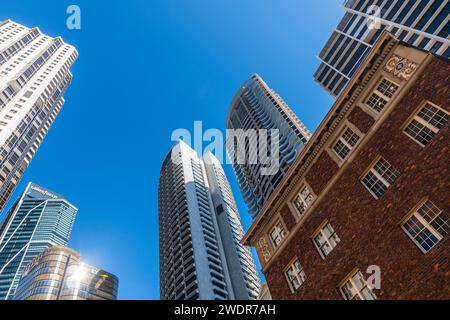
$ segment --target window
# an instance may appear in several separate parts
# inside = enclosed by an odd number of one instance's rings
[[[376,199],[380,198],[386,191],[395,181],[399,177],[399,172],[394,168],[388,162],[381,157],[370,170],[362,180],[362,182],[365,186],[372,194]]]
[[[324,258],[329,255],[331,251],[335,248],[340,241],[340,239],[337,235],[332,227],[329,223],[326,223],[313,238],[314,242],[322,257]]]
[[[281,221],[278,221],[272,229],[271,228],[270,234],[270,238],[275,248],[279,247],[283,240],[286,236],[286,232],[283,225]]]
[[[402,227],[405,231],[413,240],[425,253],[429,251],[450,232],[450,221],[447,213],[445,213],[437,207],[430,201],[426,201],[423,205],[410,216],[402,225]]]
[[[448,122],[449,118],[449,114],[437,107],[427,102],[413,118],[404,130],[406,134],[422,146],[426,146],[434,137],[444,125]]]
[[[342,286],[340,286],[340,290],[342,294],[346,300],[376,300],[376,296],[369,287],[361,272],[358,272],[346,280]]]
[[[366,103],[369,107],[378,113],[382,111],[389,101],[394,95],[397,90],[398,90],[399,86],[392,82],[384,78],[380,83],[377,88],[372,94]]]
[[[296,259],[287,269],[285,273],[287,281],[292,292],[293,293],[295,293],[302,285],[305,281],[306,279],[306,275],[298,259]]]
[[[310,189],[306,186],[304,186],[293,202],[293,205],[301,216],[302,216],[311,205],[314,202],[315,198]]]
[[[334,151],[341,160],[345,160],[348,156],[359,140],[360,138],[354,131],[349,128],[347,128],[339,138],[338,140],[333,147]]]

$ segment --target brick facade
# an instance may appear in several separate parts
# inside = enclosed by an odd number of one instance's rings
[[[336,287],[356,266],[364,273],[369,265],[379,265],[382,273],[381,290],[375,290],[379,299],[450,299],[450,262],[449,237],[445,238],[427,254],[422,253],[399,226],[400,220],[426,196],[445,212],[449,211],[448,179],[449,175],[449,144],[450,138],[449,125],[445,126],[429,145],[423,148],[402,132],[402,125],[425,99],[450,110],[449,64],[441,60],[435,60],[399,103],[368,143],[364,147],[307,220],[292,241],[288,244],[266,272],[267,281],[274,299],[342,299]],[[376,200],[360,182],[360,176],[369,166],[377,155],[383,155],[400,173],[400,177],[380,199]],[[324,261],[321,257],[309,236],[325,219],[329,220],[342,241]],[[332,160],[324,150],[317,163],[305,177],[316,193],[323,189],[325,176],[336,172],[336,164],[326,169]],[[296,294],[292,294],[282,272],[294,256],[298,257],[306,273],[307,280]],[[351,121],[362,130],[366,124],[365,117],[356,116]],[[358,119],[362,119],[363,125],[359,125]],[[324,171],[328,174],[317,174]]]
[[[331,178],[336,174],[339,169],[338,165],[333,160],[327,152],[322,152],[317,161],[309,171],[306,176],[306,180],[309,184],[315,193],[316,194],[321,193]]]
[[[381,289],[373,291],[379,299],[450,299],[450,263],[449,236],[444,237],[432,250],[424,254],[401,227],[400,222],[426,196],[447,215],[450,209],[449,194],[449,152],[450,130],[448,122],[426,147],[422,147],[403,132],[404,125],[424,101],[429,101],[450,112],[450,65],[447,61],[433,57],[425,69],[417,76],[395,104],[391,105],[392,111],[383,120],[376,120],[361,108],[356,106],[346,118],[364,133],[373,131],[348,164],[341,168],[324,148],[315,162],[304,175],[305,180],[319,197],[302,223],[293,228],[292,221],[294,214],[288,215],[289,206],[282,205],[281,216],[293,232],[279,251],[263,268],[273,299],[343,299],[337,287],[353,269],[358,268],[367,279],[367,266],[375,265],[381,268]],[[361,182],[361,177],[377,157],[382,156],[401,174],[380,199],[375,199]],[[327,219],[342,240],[324,260],[311,240],[313,233]],[[295,256],[299,260],[306,274],[306,280],[294,294],[289,288],[284,271]],[[339,170],[339,176],[321,197],[320,195]],[[381,122],[379,127],[372,128],[377,121]]]
[[[370,128],[374,123],[375,122],[373,118],[366,113],[359,107],[358,106],[353,109],[351,113],[348,117],[348,120],[356,126],[361,132],[366,133],[368,132]]]

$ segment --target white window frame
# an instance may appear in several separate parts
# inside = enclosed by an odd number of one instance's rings
[[[367,287],[369,290],[375,301],[377,297],[373,291],[373,290],[368,284],[361,271],[357,270],[353,272],[352,271],[351,275],[346,277],[339,287],[339,290],[341,294],[344,298],[346,300],[355,300],[354,297],[359,297],[359,300],[368,300],[366,299],[365,299],[361,292]],[[344,289],[343,288],[347,285],[345,284],[350,283],[354,291],[354,295],[349,299],[345,293]],[[352,279],[356,276],[360,276],[359,277],[362,281],[364,285],[361,289],[358,290],[354,279]]]
[[[316,200],[317,198],[311,187],[307,184],[303,182],[302,186],[290,202],[291,202],[291,204],[295,210],[298,219],[304,217],[307,212],[312,206]],[[312,196],[312,202],[308,205],[305,200],[301,195],[302,195],[302,193],[306,188],[310,194],[307,196]],[[300,199],[301,203],[305,206],[305,210],[302,214],[295,203],[297,199]]]
[[[412,118],[408,120],[402,131],[407,136],[415,142],[421,146],[424,147],[426,146],[408,133],[406,130],[412,123],[414,120],[418,122],[433,132],[434,132],[436,136],[439,132],[441,130],[437,128],[430,123],[420,117],[419,118],[419,113],[428,105],[430,105],[435,108],[445,113],[450,116],[450,115],[447,111],[433,103],[429,101],[425,101],[420,107],[414,114]]]
[[[298,291],[302,286],[306,280],[306,274],[303,267],[300,262],[298,258],[295,258],[288,266],[284,271],[285,277],[291,291],[291,293],[294,293]],[[293,270],[295,279],[291,279],[289,273],[291,269]],[[296,279],[299,284],[299,285],[296,289],[293,282]],[[301,268],[297,268],[297,262],[300,267]]]
[[[421,201],[419,205],[415,207],[415,209],[404,218],[401,223],[401,227],[403,230],[418,248],[425,254],[429,252],[440,242],[444,239],[444,236],[433,227],[419,212],[420,209],[429,202],[441,212],[437,215],[435,219],[441,215],[444,211],[439,208],[432,202],[427,199],[422,201]],[[432,233],[438,240],[434,245],[427,250],[424,248],[422,246],[410,232],[406,229],[405,224],[414,216],[424,227],[421,232],[426,229]]]
[[[358,144],[361,139],[361,135],[352,128],[348,126],[346,126],[337,139],[336,139],[331,148],[335,155],[342,161],[344,161],[349,158],[349,157]],[[344,144],[350,150],[346,157],[342,158],[335,149],[336,146],[338,142],[340,142]],[[343,136],[347,131],[348,130],[349,130],[358,137],[358,139],[355,144],[356,145],[352,146],[347,142]]]
[[[393,98],[400,88],[400,85],[397,83],[388,78],[384,77],[382,77],[375,87],[370,93],[366,99],[364,105],[366,106],[377,115],[383,112],[390,101]],[[398,87],[397,88],[394,93],[392,97],[388,97],[383,93],[378,90],[383,81],[384,80],[388,81],[393,84]],[[371,106],[369,104],[370,99],[372,98],[374,94],[378,96],[380,98],[386,101],[386,103],[383,107],[381,111],[379,111],[375,109]]]
[[[287,231],[285,226],[281,219],[278,219],[274,225],[270,228],[268,236],[273,247],[275,249],[279,248],[283,243],[287,236]],[[277,235],[280,238],[280,242],[277,244],[273,238],[272,235],[275,230]],[[281,228],[277,227],[281,226]]]
[[[326,258],[337,246],[341,241],[341,240],[334,229],[331,225],[329,221],[327,221],[329,220],[325,221],[313,235],[312,240],[322,259],[326,259]],[[316,240],[316,238],[320,233],[330,247],[331,248],[329,253],[325,255],[325,252],[323,252],[322,248]],[[327,237],[326,233],[325,233],[324,229],[328,227],[329,225],[333,231],[330,237]],[[331,242],[330,243],[330,238],[334,235],[336,235],[337,239],[336,240],[336,245],[333,246]]]
[[[383,160],[387,162],[394,170],[398,172],[387,160],[380,156],[379,156],[376,161],[374,161],[370,167],[362,177],[360,180],[361,180],[361,182],[364,186],[372,195],[375,199],[379,199],[380,197],[375,194],[363,181],[367,176],[370,173],[374,174],[376,178],[380,180],[386,187],[386,189],[389,189],[391,185],[382,175],[378,173],[375,169],[376,164],[381,160]],[[396,180],[398,177],[397,175]]]

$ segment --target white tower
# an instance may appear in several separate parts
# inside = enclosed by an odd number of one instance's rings
[[[76,49],[72,46],[65,44],[61,38],[52,38],[42,34],[38,28],[29,29],[10,20],[0,22],[0,210],[2,210],[42,142],[64,103],[63,95],[73,79],[70,69],[78,55]]]
[[[249,250],[240,243],[243,231],[234,199],[222,168],[217,159],[211,154],[206,155],[204,159],[199,158],[196,152],[183,142],[178,142],[164,159],[161,171],[159,185],[159,243],[161,300],[226,300],[231,299],[248,300],[257,298],[260,285],[254,261]]]

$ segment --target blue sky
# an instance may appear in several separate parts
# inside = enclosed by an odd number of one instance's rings
[[[118,275],[120,279],[119,299],[159,299],[157,201],[158,176],[162,160],[170,148],[172,131],[178,128],[193,130],[194,120],[203,121],[203,127],[224,130],[227,109],[237,89],[253,73],[257,72],[281,95],[312,132],[332,105],[332,99],[312,79],[318,64],[317,55],[343,14],[340,8],[341,0],[130,0],[126,1],[58,0],[14,0],[1,3],[0,21],[9,18],[30,27],[39,26],[41,31],[52,36],[61,35],[65,41],[76,46],[81,55],[73,67],[74,80],[65,97],[67,102],[16,190],[13,200],[23,191],[30,180],[64,195],[79,208],[70,246],[79,251],[85,260]],[[66,27],[66,8],[72,4],[80,5],[82,12],[82,30],[69,31]],[[231,169],[228,165],[225,169],[236,196],[245,228],[251,223]]]

